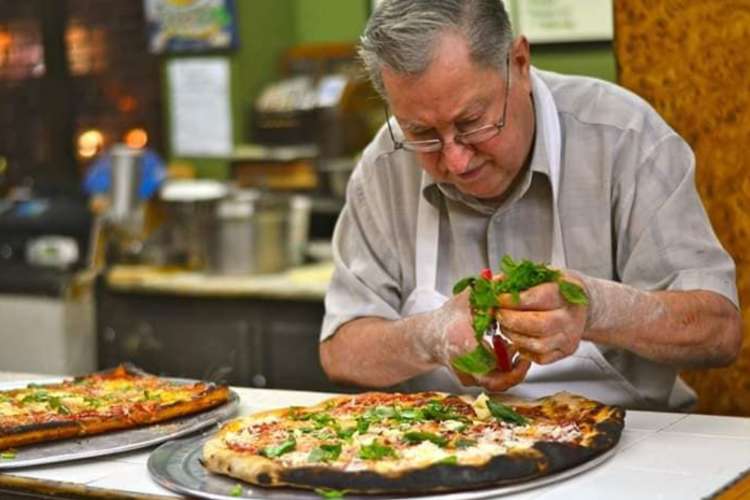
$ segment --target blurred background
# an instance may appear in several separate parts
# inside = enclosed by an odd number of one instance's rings
[[[345,198],[345,185],[362,149],[383,123],[382,104],[364,77],[355,55],[357,40],[374,5],[372,0],[0,0],[0,343],[0,370],[48,373],[81,373],[129,360],[154,373],[214,379],[247,386],[339,390],[324,378],[317,359],[317,337],[323,312],[323,296],[331,273],[330,236]],[[741,170],[740,146],[749,142],[747,43],[750,36],[750,1],[724,1],[718,9],[675,1],[599,1],[541,0],[508,0],[515,30],[530,36],[533,63],[539,68],[619,82],[649,100],[697,150],[699,187],[721,240],[737,260],[742,297],[747,300],[749,289],[745,253],[750,178]],[[686,377],[701,394],[701,411],[750,415],[749,355],[746,347],[739,363],[730,369],[686,373]]]

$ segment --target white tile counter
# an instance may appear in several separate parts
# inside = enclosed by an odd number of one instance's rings
[[[710,496],[750,468],[750,418],[744,418],[631,411],[626,414],[625,430],[615,454],[601,465],[561,482],[505,497],[511,499],[624,499],[656,498],[661,499],[698,499]],[[93,498],[181,498],[151,481],[146,468],[149,450],[75,462],[8,471],[0,475],[0,498],[4,489],[39,493],[43,492]],[[240,415],[275,407],[313,404],[330,395],[321,393],[275,390],[235,388],[240,397]]]

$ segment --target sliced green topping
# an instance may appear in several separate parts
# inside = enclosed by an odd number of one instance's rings
[[[43,390],[39,390],[25,396],[21,401],[22,404],[33,402],[34,403],[45,403],[52,409],[63,415],[70,415],[71,411],[62,403],[60,397],[52,395],[48,392]]]
[[[357,423],[356,428],[358,433],[362,434],[366,433],[368,430],[370,425],[370,421],[364,418],[360,417],[358,418],[357,419]]]
[[[308,461],[313,462],[326,462],[335,461],[340,456],[342,449],[342,445],[339,443],[332,443],[330,444],[323,444],[319,447],[312,450],[308,456]]]
[[[496,419],[520,425],[526,425],[528,420],[509,407],[498,402],[487,399],[486,404],[491,413]]]
[[[335,425],[335,420],[332,416],[325,412],[320,412],[304,413],[298,414],[295,418],[295,420],[308,421],[312,422],[315,428],[319,429],[328,426]]]
[[[455,409],[436,400],[430,400],[424,407],[420,409],[422,413],[423,419],[428,420],[440,421],[449,420],[456,420],[463,421],[467,419],[455,411]]]
[[[453,465],[457,465],[458,461],[457,457],[455,455],[451,455],[442,459],[437,462],[438,464]]]
[[[424,420],[424,416],[422,412],[418,409],[412,408],[400,408],[397,410],[398,420],[403,421],[420,421]]]
[[[348,440],[352,437],[354,433],[358,431],[358,430],[357,426],[351,426],[353,427],[345,428],[338,428],[336,432],[337,437]]]
[[[374,440],[370,445],[365,445],[361,447],[358,456],[363,459],[368,460],[378,460],[387,457],[396,457],[396,453],[391,447],[381,444]]]
[[[294,450],[296,447],[296,440],[293,438],[291,438],[277,446],[270,446],[266,447],[261,451],[261,455],[265,456],[269,458],[275,458]]]
[[[0,459],[7,460],[12,460],[16,458],[17,454],[18,453],[14,450],[7,450],[1,453],[0,454]]]
[[[103,404],[101,400],[99,399],[86,396],[83,397],[84,401],[87,405],[91,407],[96,408],[102,405]]]
[[[143,399],[147,401],[153,400],[158,401],[162,400],[158,394],[154,394],[146,389],[144,389],[143,392]]]
[[[243,491],[242,486],[239,484],[235,484],[229,491],[229,495],[234,497],[238,497],[242,495]]]
[[[406,441],[411,444],[418,444],[425,441],[429,441],[438,446],[443,447],[447,444],[448,440],[441,436],[433,433],[425,432],[414,431],[412,432],[406,432],[403,436]]]
[[[314,490],[317,494],[324,498],[332,499],[333,498],[342,498],[346,494],[346,490],[338,490],[327,488],[319,488]]]

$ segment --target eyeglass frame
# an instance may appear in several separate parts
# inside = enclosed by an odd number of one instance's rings
[[[453,142],[465,146],[472,146],[489,140],[500,134],[506,124],[508,101],[510,90],[510,71],[509,54],[506,54],[506,68],[505,91],[503,110],[500,120],[496,123],[492,123],[464,132],[454,134],[453,138]],[[408,151],[423,153],[432,153],[442,151],[445,145],[442,138],[422,140],[423,141],[398,141],[396,138],[390,123],[390,116],[387,104],[384,104],[384,108],[387,127],[394,146],[394,151],[401,149]],[[497,129],[492,135],[474,142],[465,142],[465,138],[483,131],[493,129]],[[419,149],[420,145],[428,147],[432,145],[440,147],[436,149]]]

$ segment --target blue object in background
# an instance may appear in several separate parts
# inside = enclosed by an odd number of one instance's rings
[[[157,153],[149,149],[144,149],[140,159],[141,163],[141,179],[138,191],[140,199],[146,200],[152,197],[166,177],[166,170],[164,162]],[[84,189],[89,195],[104,194],[110,192],[111,180],[111,171],[112,157],[111,153],[107,152],[99,157],[91,166],[85,177],[83,185]]]

